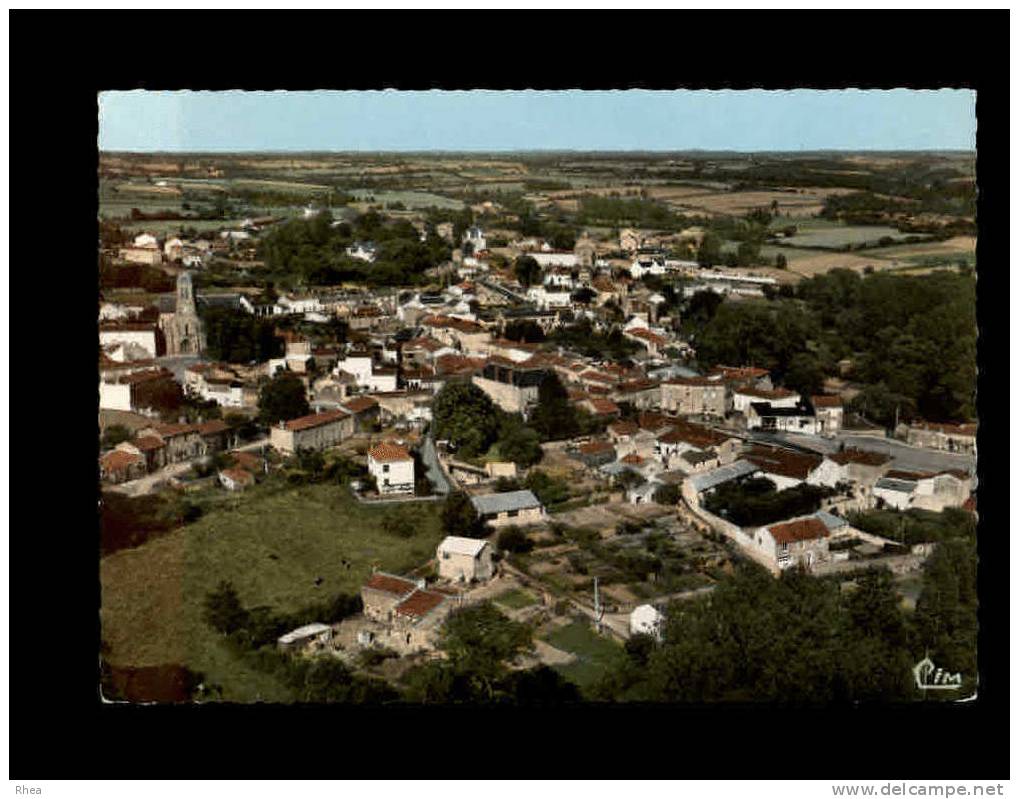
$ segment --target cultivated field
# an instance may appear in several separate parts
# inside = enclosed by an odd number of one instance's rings
[[[822,249],[840,249],[847,246],[852,246],[876,244],[882,239],[888,238],[897,241],[903,241],[917,234],[903,233],[892,227],[864,226],[834,226],[826,229],[818,229],[799,232],[793,237],[782,239],[782,246]]]
[[[778,211],[782,216],[791,218],[812,217],[822,210],[825,198],[829,196],[849,193],[850,189],[834,188],[805,188],[787,190],[719,192],[694,194],[674,197],[667,200],[675,209],[690,212],[704,213],[711,216],[720,215],[742,215],[759,208],[771,208],[772,201],[777,203]]]

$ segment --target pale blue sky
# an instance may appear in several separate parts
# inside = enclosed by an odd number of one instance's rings
[[[820,149],[877,150],[975,149],[975,92],[968,90],[919,91],[899,89],[887,91],[850,90],[734,91],[613,91],[243,92],[103,92],[100,97],[100,149],[105,150],[160,151],[390,151],[437,150],[468,151],[533,150],[816,150]]]

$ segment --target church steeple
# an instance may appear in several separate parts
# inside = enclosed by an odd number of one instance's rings
[[[196,310],[191,275],[189,271],[182,271],[177,278],[177,291],[176,316],[196,314]]]

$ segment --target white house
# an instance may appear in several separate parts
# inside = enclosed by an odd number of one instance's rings
[[[872,490],[874,498],[882,500],[887,505],[899,510],[905,510],[911,506],[917,486],[916,481],[891,478],[878,479]]]
[[[476,226],[466,229],[462,240],[463,244],[471,244],[473,253],[476,253],[487,249],[487,241],[481,228]]]
[[[413,493],[415,482],[414,460],[404,446],[384,441],[368,451],[368,471],[375,478],[378,490],[382,494]]]
[[[531,253],[530,256],[534,258],[541,267],[548,267],[552,266],[563,267],[575,267],[577,264],[577,255],[573,252],[565,252],[548,251]]]
[[[629,269],[631,276],[635,279],[639,279],[646,275],[652,275],[657,276],[664,275],[666,271],[664,260],[656,259],[637,259],[632,262]]]
[[[375,261],[377,253],[376,245],[370,241],[365,242],[357,241],[346,248],[346,252],[347,256],[370,263]]]
[[[550,291],[547,286],[531,287],[527,295],[529,299],[535,303],[540,310],[546,310],[550,308],[563,307],[569,307],[571,303],[569,291]]]
[[[752,403],[768,403],[773,408],[793,408],[800,403],[801,398],[798,393],[784,388],[767,389],[745,386],[734,389],[732,407],[734,411],[746,414]]]
[[[769,431],[792,432],[815,436],[818,432],[817,418],[812,407],[804,404],[790,407],[776,406],[766,402],[752,402],[746,412],[746,421],[748,429],[758,429]]]
[[[650,604],[646,604],[638,607],[630,614],[629,625],[631,635],[645,634],[651,635],[660,640],[661,636],[661,627],[665,616]]]
[[[830,557],[828,544],[831,534],[828,526],[818,516],[808,516],[759,528],[753,535],[753,540],[758,549],[780,570],[800,565],[809,570],[816,564],[828,561]]]
[[[486,540],[452,536],[447,536],[438,546],[437,551],[438,571],[441,578],[459,582],[481,581],[490,579],[494,574],[491,557],[491,547]]]
[[[305,297],[293,297],[286,295],[282,295],[276,302],[273,310],[275,315],[296,314],[303,314],[317,312],[322,312],[324,309],[320,300],[316,297],[311,296]]]
[[[342,359],[339,359],[336,366],[333,371],[333,375],[338,375],[343,372],[354,376],[359,386],[368,386],[371,380],[372,374],[372,357],[368,354],[357,353],[355,354],[349,354]]]

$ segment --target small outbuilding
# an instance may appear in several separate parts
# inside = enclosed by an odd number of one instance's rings
[[[320,623],[312,623],[293,630],[279,637],[278,642],[278,648],[282,651],[292,651],[317,646],[322,647],[332,639],[332,628],[328,625]]]
[[[438,545],[437,554],[439,577],[457,582],[483,581],[492,578],[493,572],[490,544],[484,540],[453,536],[448,536]]]

